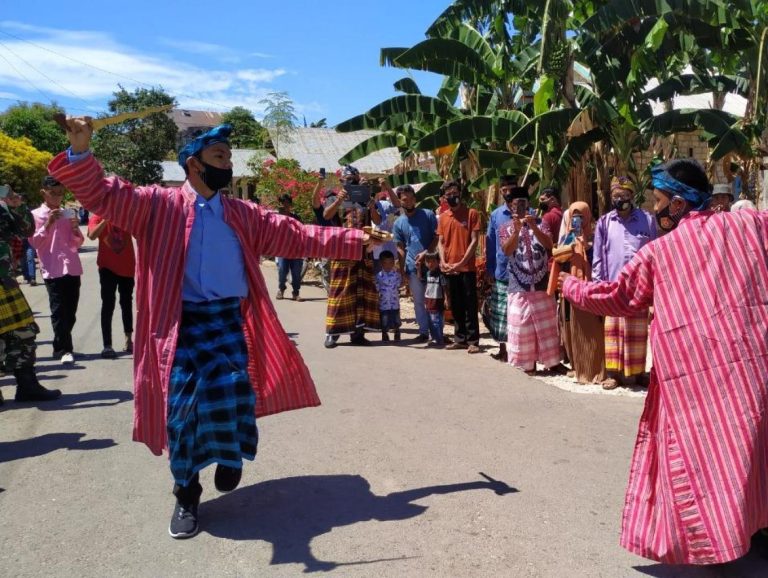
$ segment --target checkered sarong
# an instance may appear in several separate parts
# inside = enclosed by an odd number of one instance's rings
[[[177,484],[187,485],[195,473],[213,462],[241,469],[243,459],[254,460],[258,440],[255,419],[255,394],[247,372],[248,356],[242,326],[242,318],[239,298],[228,299],[199,303],[184,302],[177,346],[169,383],[167,428],[171,471]]]
[[[488,297],[484,303],[483,312],[483,320],[492,338],[499,343],[503,343],[507,341],[507,317],[508,295],[508,282],[496,279]]]
[[[509,364],[524,370],[534,370],[537,361],[548,368],[555,366],[561,361],[556,301],[543,290],[533,292],[516,292],[508,294],[507,325],[508,340],[507,351]]]
[[[608,371],[619,373],[627,377],[644,374],[646,367],[648,328],[648,317],[629,318],[606,317],[604,326],[605,344],[605,364]]]
[[[378,292],[375,283],[372,260],[363,261],[330,261],[330,288],[327,302],[326,333],[330,335],[338,335],[352,332],[364,328],[375,330],[380,328]]]
[[[0,333],[6,333],[29,326],[34,323],[33,315],[28,303],[22,292],[18,286],[9,288],[5,287],[0,282]]]

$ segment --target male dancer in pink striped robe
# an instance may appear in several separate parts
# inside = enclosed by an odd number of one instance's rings
[[[711,186],[698,162],[681,158],[653,170],[656,217],[661,230],[669,233],[643,247],[623,269],[617,281],[590,284],[561,273],[562,292],[575,306],[600,315],[631,317],[654,305],[651,339],[654,368],[633,456],[622,521],[621,545],[635,554],[670,564],[720,564],[747,554],[752,534],[768,525],[768,214],[751,211],[717,214],[708,210]]]
[[[253,416],[320,405],[309,371],[278,321],[260,267],[260,255],[279,255],[286,258],[317,257],[336,259],[361,259],[367,238],[360,230],[300,225],[299,221],[264,210],[255,204],[217,195],[231,180],[231,154],[227,140],[231,127],[223,124],[185,145],[178,157],[188,176],[182,188],[136,187],[116,177],[106,178],[100,165],[89,152],[92,129],[89,118],[67,119],[70,149],[54,158],[49,167],[50,174],[71,190],[84,206],[137,238],[137,318],[134,353],[135,402],[133,440],[145,443],[157,456],[169,449],[177,501],[168,532],[175,538],[190,538],[198,532],[197,510],[202,490],[197,471],[210,463],[217,463],[215,486],[222,491],[234,490],[240,480],[243,459],[254,458],[257,440]],[[231,321],[224,330],[217,325],[225,312]],[[228,357],[226,347],[238,353]]]

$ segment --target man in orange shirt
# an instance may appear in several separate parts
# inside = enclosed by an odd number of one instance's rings
[[[450,208],[439,215],[437,232],[439,239],[438,248],[441,260],[441,269],[448,279],[451,298],[451,309],[454,320],[454,340],[446,349],[467,349],[468,353],[480,353],[475,262],[475,253],[480,232],[480,217],[476,210],[467,207],[461,200],[461,187],[457,181],[447,181],[442,186],[443,195]]]

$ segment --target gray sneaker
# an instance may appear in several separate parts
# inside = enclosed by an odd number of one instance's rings
[[[199,531],[198,516],[198,504],[187,505],[183,505],[177,500],[169,526],[169,535],[175,539],[186,539],[194,537]]]

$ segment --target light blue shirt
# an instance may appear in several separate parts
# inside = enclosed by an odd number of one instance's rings
[[[195,217],[189,240],[182,291],[182,301],[201,302],[235,297],[244,298],[248,296],[248,287],[241,244],[232,228],[224,222],[221,197],[218,193],[208,200],[198,194],[194,203]]]

